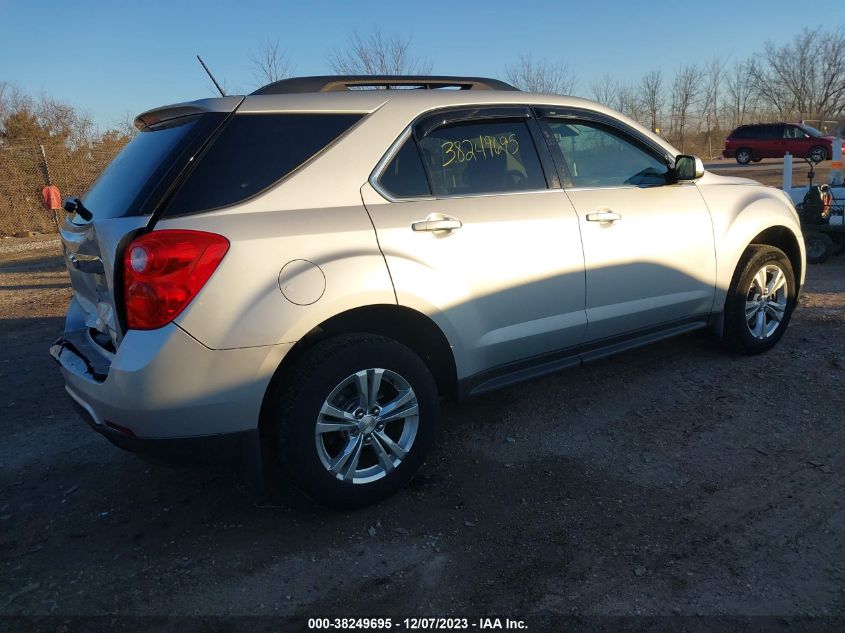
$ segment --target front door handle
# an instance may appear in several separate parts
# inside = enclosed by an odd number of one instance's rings
[[[413,222],[411,226],[413,231],[450,231],[462,228],[462,223],[460,220],[452,218],[444,218],[442,219],[428,219],[421,221]]]
[[[587,214],[586,219],[592,222],[612,223],[621,220],[621,215],[615,212],[609,211],[600,211],[595,213]]]

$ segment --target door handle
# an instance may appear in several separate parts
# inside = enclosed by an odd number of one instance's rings
[[[600,211],[586,215],[586,220],[593,222],[612,223],[622,219],[620,214],[610,211]]]
[[[462,221],[452,218],[445,218],[443,219],[435,219],[413,222],[411,226],[412,230],[417,232],[424,231],[450,231],[462,228]]]

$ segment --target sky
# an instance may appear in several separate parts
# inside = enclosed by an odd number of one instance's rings
[[[295,75],[331,74],[327,55],[334,48],[344,49],[353,29],[365,36],[377,27],[386,36],[412,37],[412,52],[431,61],[433,74],[472,75],[505,78],[505,68],[524,54],[551,61],[564,60],[578,77],[576,93],[590,97],[590,83],[608,74],[623,82],[634,81],[647,72],[660,68],[669,77],[683,63],[709,63],[715,55],[730,63],[760,52],[766,40],[784,44],[805,28],[837,27],[845,25],[841,1],[815,0],[808,11],[793,1],[713,0],[702,2],[668,2],[589,0],[585,2],[441,1],[416,2],[364,0],[348,1],[258,1],[223,2],[183,0],[41,2],[37,0],[0,0],[0,81],[12,82],[29,94],[45,93],[87,110],[101,128],[152,107],[211,96],[214,89],[194,57],[198,52],[230,92],[248,92],[258,87],[248,59],[262,41],[277,40],[292,62]]]

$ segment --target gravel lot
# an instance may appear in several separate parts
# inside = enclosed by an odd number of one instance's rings
[[[61,331],[70,291],[55,240],[49,246],[0,251],[0,615],[240,615],[307,616],[514,616],[528,619],[562,615],[839,615],[845,610],[845,257],[810,268],[801,304],[782,343],[769,354],[750,358],[728,354],[703,334],[690,335],[456,405],[444,404],[441,437],[434,454],[411,486],[379,506],[345,515],[326,511],[290,492],[278,508],[261,508],[227,471],[176,468],[148,462],[115,448],[85,426],[73,413],[46,348]],[[0,248],[21,243],[2,239]]]

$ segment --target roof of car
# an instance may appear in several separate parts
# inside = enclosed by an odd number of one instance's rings
[[[426,90],[445,88],[465,90],[500,90],[517,91],[516,87],[500,80],[481,77],[447,76],[437,75],[323,75],[288,78],[276,81],[262,87],[252,93],[256,95],[263,94],[287,94],[309,92],[328,92],[378,88]]]
[[[344,89],[333,88],[314,92],[304,92],[298,89],[277,91],[260,89],[255,93],[244,96],[226,96],[167,106],[148,111],[136,117],[136,125],[151,125],[170,116],[180,116],[190,112],[230,112],[236,107],[241,114],[276,112],[351,113],[372,113],[390,104],[389,110],[406,124],[426,111],[449,107],[497,105],[527,105],[585,109],[611,116],[637,129],[671,153],[676,151],[667,141],[620,113],[598,103],[577,97],[519,91],[499,81],[506,89],[490,88],[499,85],[493,80],[480,78],[428,77],[414,77],[415,82],[440,80],[452,87],[457,82],[487,82],[484,88],[460,89]],[[299,81],[300,88],[321,86],[319,80],[338,79],[335,77],[305,78],[308,82]]]

